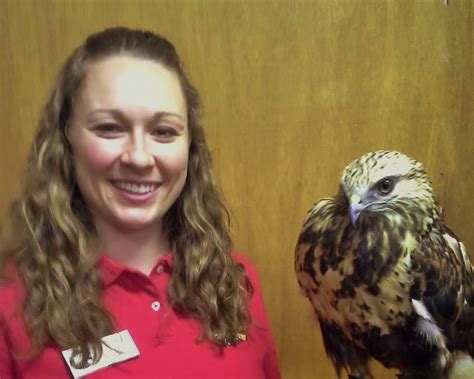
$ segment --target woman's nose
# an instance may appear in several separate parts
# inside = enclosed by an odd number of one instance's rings
[[[151,167],[154,165],[154,158],[148,147],[145,138],[139,136],[137,137],[133,137],[128,144],[122,155],[122,162],[128,166],[132,166],[136,168],[143,169]]]

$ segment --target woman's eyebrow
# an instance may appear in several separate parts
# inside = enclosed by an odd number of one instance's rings
[[[177,118],[183,122],[187,121],[180,115],[180,114],[172,112],[160,111],[161,112],[156,112],[153,117],[153,119],[158,120],[170,117]]]
[[[111,115],[119,119],[124,119],[124,120],[128,119],[126,112],[123,112],[122,110],[114,108],[98,108],[100,109],[95,109],[88,113],[87,116],[88,119],[97,115],[104,114]],[[176,118],[184,123],[187,121],[179,114],[174,112],[160,111],[155,113],[154,113],[152,117],[152,121],[158,121],[167,118]]]

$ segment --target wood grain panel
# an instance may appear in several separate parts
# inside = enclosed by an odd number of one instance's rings
[[[0,213],[4,214],[7,205],[16,192],[26,153],[42,106],[57,70],[71,50],[89,33],[113,25],[147,28],[168,36],[181,53],[186,69],[203,97],[207,135],[214,157],[215,171],[232,212],[232,226],[236,247],[254,262],[261,276],[261,284],[278,349],[283,377],[289,379],[334,378],[335,374],[324,353],[319,332],[307,303],[300,295],[293,272],[293,249],[305,212],[316,200],[335,193],[339,175],[345,164],[367,151],[384,148],[401,150],[425,163],[448,222],[465,242],[473,258],[474,237],[470,220],[474,214],[474,173],[472,167],[474,155],[474,98],[473,4],[468,0],[452,0],[447,7],[442,0],[410,1],[323,0],[319,1],[181,0],[176,1],[74,0],[0,0],[0,115]],[[393,373],[375,366],[376,378],[393,377]]]

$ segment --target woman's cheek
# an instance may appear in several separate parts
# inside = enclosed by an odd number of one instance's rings
[[[168,170],[180,172],[187,169],[188,161],[188,145],[185,143],[179,142],[181,143],[165,145],[154,149],[154,156],[156,161],[159,162],[159,165]]]
[[[83,146],[82,157],[84,161],[90,168],[99,169],[108,168],[120,155],[121,149],[121,145],[118,141],[114,140],[103,140],[93,139]],[[76,157],[76,159],[80,159],[80,157]]]

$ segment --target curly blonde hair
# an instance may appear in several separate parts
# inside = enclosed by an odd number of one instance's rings
[[[232,244],[228,226],[228,213],[221,200],[211,170],[211,159],[201,122],[201,109],[199,95],[186,77],[176,50],[168,40],[151,32],[118,27],[104,30],[88,37],[83,45],[77,48],[63,66],[42,114],[28,159],[23,192],[10,208],[11,233],[15,238],[1,249],[2,272],[8,263],[13,263],[26,288],[23,311],[35,352],[51,339],[64,348],[74,347],[82,358],[81,365],[91,356],[95,362],[102,354],[101,337],[114,331],[112,317],[102,305],[100,298],[101,285],[97,268],[97,256],[89,244],[96,233],[90,215],[77,187],[73,165],[73,155],[66,134],[76,95],[87,70],[87,63],[122,54],[152,60],[177,73],[186,99],[190,139],[188,171],[187,179],[182,193],[164,217],[164,231],[171,244],[173,253],[173,270],[168,291],[169,300],[174,310],[187,317],[199,320],[202,326],[202,339],[220,347],[224,346],[226,339],[236,337],[251,321],[247,306],[253,291],[242,265],[234,262],[230,254]]]

